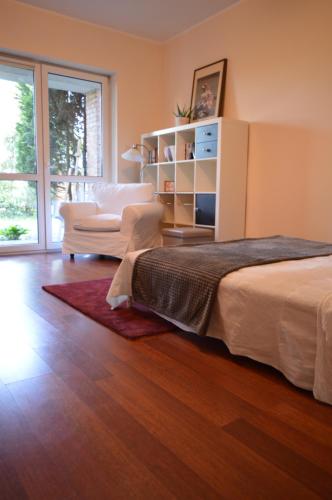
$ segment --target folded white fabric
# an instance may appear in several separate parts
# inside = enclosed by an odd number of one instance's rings
[[[121,220],[121,216],[113,214],[96,214],[77,220],[73,226],[75,230],[88,231],[113,232],[120,230]]]

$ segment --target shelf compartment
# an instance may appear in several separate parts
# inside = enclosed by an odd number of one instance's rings
[[[197,159],[196,164],[195,187],[195,192],[215,192],[216,188],[217,176],[217,164],[215,160],[211,160],[199,161]]]
[[[165,183],[169,182],[173,182],[173,192],[175,188],[174,184],[175,180],[175,167],[174,163],[166,164],[168,163],[164,163],[159,165],[159,191],[162,192],[167,192],[171,191],[170,186],[168,189]]]
[[[148,137],[143,139],[143,145],[148,149],[142,148],[141,147],[141,151],[143,156],[146,160],[147,163],[152,164],[158,162],[158,138],[156,137]]]
[[[194,192],[194,162],[183,162],[185,163],[180,163],[176,165],[176,192]]]
[[[178,225],[188,225],[192,226],[194,223],[194,194],[175,194],[175,223]]]
[[[195,155],[195,132],[193,128],[188,130],[184,130],[177,133],[176,140],[176,157],[178,161],[194,159]],[[192,156],[189,155],[191,149]]]
[[[175,133],[169,133],[171,134],[166,134],[159,136],[159,142],[158,146],[159,152],[159,161],[162,162],[174,162],[176,158],[175,137]]]
[[[206,226],[215,226],[216,197],[215,194],[210,193],[208,194],[195,194],[195,225]]]
[[[164,215],[162,221],[163,224],[169,224],[173,225],[174,223],[174,194],[172,193],[159,193],[159,200],[164,206]]]
[[[153,165],[147,165],[143,168],[142,173],[142,181],[145,183],[152,183],[154,192],[158,191],[158,166],[159,165],[155,164]]]

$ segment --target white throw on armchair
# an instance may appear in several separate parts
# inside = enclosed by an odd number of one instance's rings
[[[162,241],[160,229],[160,224],[163,212],[163,207],[161,203],[154,201],[152,184],[143,183],[121,184],[100,183],[94,185],[92,190],[94,201],[82,202],[66,202],[61,204],[59,211],[64,220],[65,228],[62,250],[64,254],[89,253],[114,256],[122,259],[127,252],[161,245]]]

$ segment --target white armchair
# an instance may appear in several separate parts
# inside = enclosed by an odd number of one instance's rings
[[[95,184],[92,190],[94,201],[82,202],[66,202],[61,204],[59,212],[64,220],[64,236],[62,248],[63,253],[73,255],[77,253],[90,253],[113,256],[123,258],[127,252],[161,245],[162,241],[160,229],[160,224],[163,213],[163,207],[161,203],[154,201],[152,184],[143,183],[121,184],[101,184]]]

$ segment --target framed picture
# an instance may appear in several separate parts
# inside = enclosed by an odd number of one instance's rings
[[[222,116],[223,110],[227,64],[227,59],[223,59],[216,62],[199,68],[194,71],[193,83],[191,99],[191,108],[193,111],[191,122]]]
[[[168,180],[164,181],[164,192],[174,192],[174,189],[175,185],[174,181],[171,181]]]

